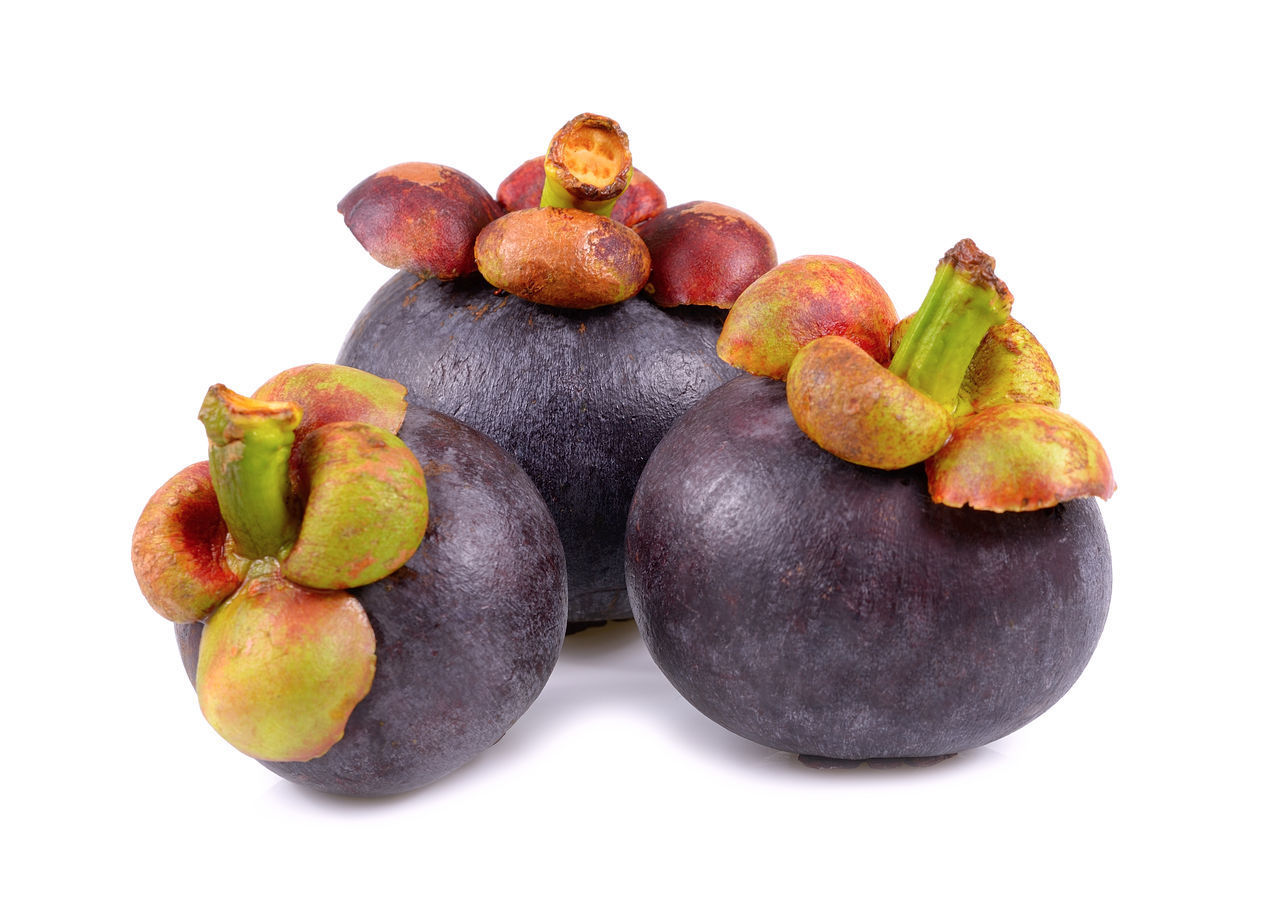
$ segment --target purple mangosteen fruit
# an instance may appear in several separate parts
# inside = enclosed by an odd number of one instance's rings
[[[638,629],[661,670],[690,702],[721,725],[755,742],[813,760],[932,759],[982,745],[1016,730],[1049,708],[1080,677],[1098,642],[1109,608],[1112,577],[1110,549],[1097,501],[1115,490],[1110,465],[1094,435],[1050,404],[1027,402],[1025,396],[1057,398],[1057,376],[1038,343],[1024,329],[974,355],[990,330],[1005,330],[1011,298],[987,257],[965,240],[944,256],[922,309],[903,331],[887,367],[853,340],[832,331],[800,342],[783,379],[747,373],[717,389],[682,417],[654,451],[636,490],[627,533],[627,580]],[[760,326],[793,335],[809,313],[781,302]],[[957,403],[963,386],[971,405]],[[792,306],[811,302],[797,292]]]
[[[539,694],[558,656],[566,625],[567,581],[562,547],[545,503],[513,458],[486,437],[450,417],[405,403],[403,386],[363,372],[330,364],[284,371],[248,398],[215,384],[200,411],[210,438],[210,461],[193,464],[165,484],[148,503],[133,534],[133,565],[144,595],[156,610],[175,623],[181,656],[206,719],[228,742],[289,780],[327,792],[364,796],[395,794],[428,784],[470,760],[501,737]]]
[[[631,227],[666,206],[662,191],[632,168],[629,138],[611,118],[583,113],[558,130],[545,154],[518,167],[497,192],[507,212],[480,228],[473,244],[479,275],[445,278],[408,270],[391,279],[369,302],[347,336],[337,361],[405,383],[411,401],[458,418],[485,433],[515,456],[543,495],[561,533],[569,570],[569,619],[571,628],[630,616],[623,567],[623,538],[632,492],[650,452],[678,415],[737,372],[717,356],[716,344],[726,312],[722,308],[692,305],[665,311],[644,298],[651,274],[651,252],[641,233]],[[715,222],[708,220],[703,261],[716,256]],[[736,254],[741,226],[722,243],[722,255]],[[772,243],[757,224],[752,237]]]

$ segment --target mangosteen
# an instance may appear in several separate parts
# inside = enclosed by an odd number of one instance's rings
[[[207,719],[230,743],[289,780],[326,792],[364,796],[393,794],[423,786],[449,773],[497,741],[538,696],[557,658],[566,626],[567,577],[556,527],[539,493],[512,457],[484,435],[445,415],[403,402],[404,387],[355,370],[325,365],[289,370],[247,398],[216,385],[201,412],[210,436],[210,461],[191,466],[160,489],[145,509],[134,535],[134,565],[145,596],[175,624],[180,653]]]
[[[1115,489],[1109,464],[1092,434],[1057,409],[1018,400],[1022,395],[1056,396],[1056,376],[1043,353],[1023,353],[1030,332],[999,359],[1000,347],[988,347],[978,371],[969,366],[988,329],[1004,326],[1012,296],[991,272],[992,261],[966,240],[944,256],[933,286],[887,368],[888,345],[865,348],[832,327],[789,348],[786,379],[747,373],[712,392],[682,417],[656,448],[637,486],[628,524],[626,570],[632,606],[642,638],[664,674],[693,705],[726,728],[763,745],[805,757],[837,760],[924,759],[949,755],[1001,738],[1044,712],[1077,681],[1098,643],[1109,608],[1112,578],[1110,549],[1097,502]],[[778,346],[792,342],[810,301],[798,295],[759,319],[785,336],[759,335],[776,372]],[[980,408],[958,412],[957,395],[965,380],[982,382],[968,395]],[[1051,374],[1055,390],[1025,390],[1026,382]]]
[[[403,273],[387,282],[364,309],[339,353],[338,362],[405,383],[412,401],[465,421],[510,451],[540,490],[559,529],[569,569],[569,622],[590,622],[630,617],[623,572],[623,537],[632,492],[649,455],[678,415],[715,387],[738,374],[714,354],[724,313],[708,308],[684,309],[671,313],[639,299],[592,310],[561,309],[498,293],[478,276],[443,282]]]
[[[337,361],[405,383],[411,401],[455,417],[482,431],[513,454],[541,492],[560,531],[569,570],[569,620],[572,626],[630,617],[623,566],[623,538],[632,492],[649,454],[678,415],[737,372],[718,357],[715,347],[726,312],[720,308],[693,305],[665,311],[644,298],[651,268],[649,247],[631,224],[656,213],[666,201],[652,180],[635,178],[627,136],[612,119],[585,113],[560,128],[540,163],[524,162],[498,192],[511,211],[487,224],[476,237],[475,252],[480,276],[426,277],[411,269],[394,277],[370,300],[347,336]],[[747,230],[739,219],[724,233],[723,254],[736,254]],[[701,261],[715,254],[717,219],[686,225],[706,229]],[[625,215],[617,214],[635,183],[644,184],[644,200]],[[749,238],[772,253],[772,243],[757,225]],[[720,294],[714,301],[727,306],[732,300]]]

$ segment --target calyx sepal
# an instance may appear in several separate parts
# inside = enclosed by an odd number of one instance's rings
[[[219,384],[210,388],[199,415],[209,436],[210,460],[189,466],[159,489],[144,509],[133,536],[133,563],[143,594],[157,611],[174,622],[205,621],[196,683],[201,706],[214,728],[240,750],[263,760],[308,760],[324,753],[342,736],[349,713],[370,688],[375,664],[375,638],[359,601],[344,591],[387,576],[412,556],[426,532],[428,503],[421,463],[391,429],[399,430],[406,410],[402,385],[342,366],[314,365],[282,371],[248,398]]]

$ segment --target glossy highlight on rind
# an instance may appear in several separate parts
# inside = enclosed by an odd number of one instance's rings
[[[1108,612],[1112,576],[1110,550],[1096,501],[1085,499],[1034,512],[1006,516],[933,504],[920,467],[889,473],[843,462],[812,444],[794,424],[781,383],[744,375],[714,392],[682,418],[655,451],[637,489],[628,527],[627,578],[640,633],[659,667],[685,697],[713,720],[747,739],[783,751],[835,759],[919,758],[946,755],[989,743],[1021,727],[1053,705],[1079,677],[1096,647]]]

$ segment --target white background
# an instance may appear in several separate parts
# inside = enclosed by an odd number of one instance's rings
[[[5,13],[0,33],[3,324],[5,589],[3,757],[4,877],[30,895],[120,886],[132,895],[551,894],[969,895],[1256,895],[1275,888],[1276,716],[1275,419],[1277,180],[1275,23],[1261,3],[832,5],[794,1],[762,8],[749,4],[347,4],[26,4]],[[941,252],[966,235],[996,257],[1026,322],[1052,352],[1064,382],[1063,408],[1092,427],[1109,449],[1121,489],[1104,508],[1116,565],[1112,614],[1092,664],[1066,699],[1017,734],[928,770],[816,772],[725,732],[687,705],[653,666],[630,624],[573,637],[541,698],[494,749],[438,784],[389,802],[338,801],[283,782],[223,743],[202,721],[169,631],[138,594],[128,560],[129,535],[143,502],[165,478],[204,453],[197,403],[215,380],[246,391],[287,365],[332,359],[360,307],[389,274],[356,245],[333,207],[350,186],[384,165],[415,159],[458,166],[491,189],[579,111],[608,113],[630,133],[636,162],[676,203],[708,198],[746,210],[773,233],[781,257],[833,252],[869,268],[905,314],[920,300]]]

